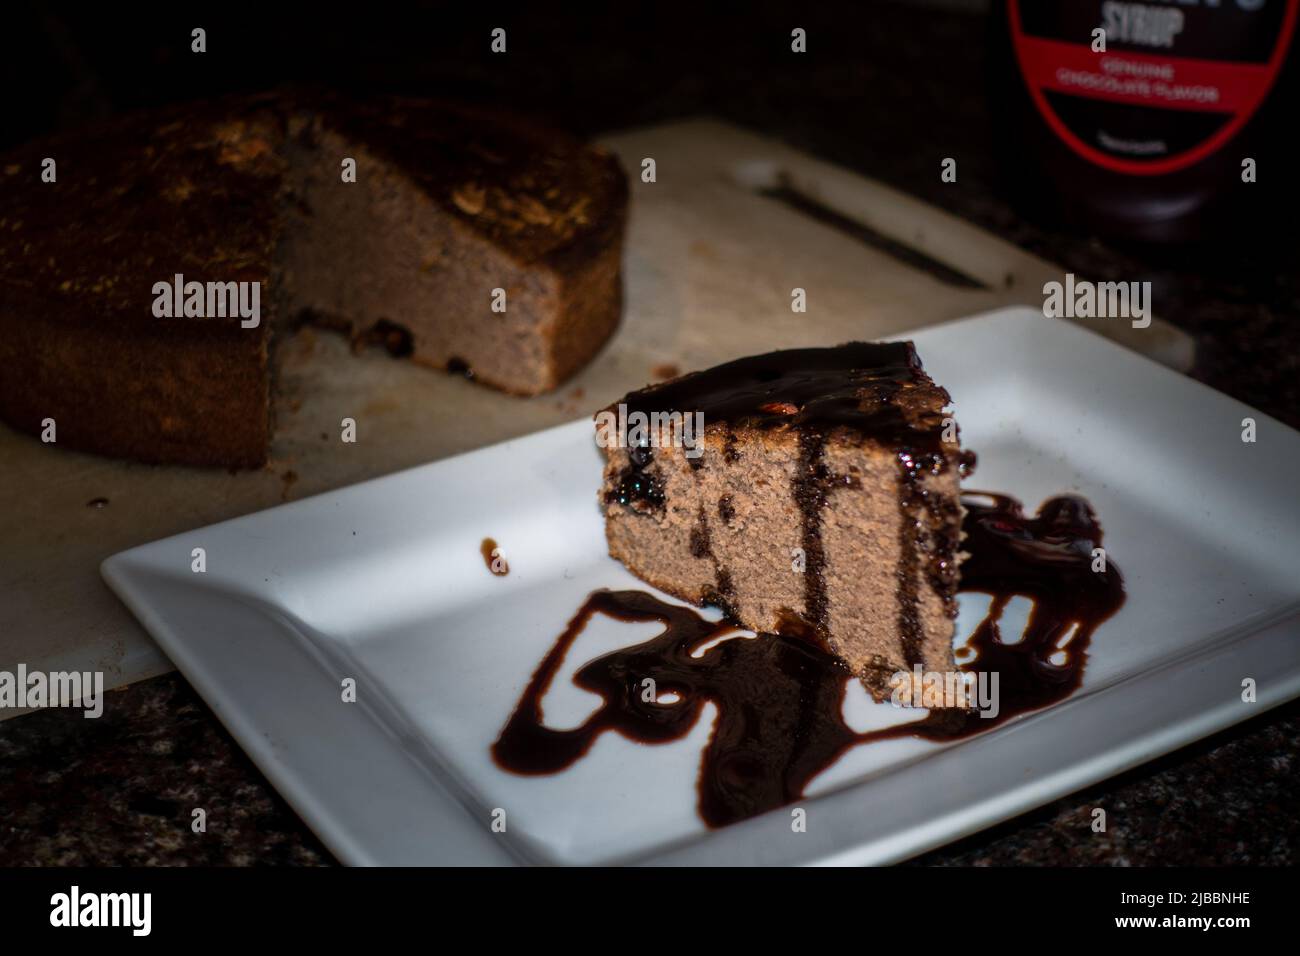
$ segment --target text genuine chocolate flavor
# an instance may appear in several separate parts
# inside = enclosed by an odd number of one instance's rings
[[[1101,544],[1102,530],[1086,500],[1073,495],[1049,498],[1031,518],[1013,498],[977,493],[964,500],[967,561],[962,565],[960,591],[990,594],[989,613],[966,642],[973,656],[960,665],[963,671],[999,673],[1000,711],[988,720],[971,710],[934,710],[918,721],[867,733],[854,732],[843,719],[844,690],[852,675],[836,658],[800,637],[776,634],[725,640],[696,657],[699,648],[737,629],[730,622],[709,622],[690,608],[669,604],[641,591],[598,591],[591,594],[536,670],[492,751],[496,763],[510,772],[531,775],[556,773],[581,760],[601,733],[611,730],[647,745],[681,739],[693,728],[705,703],[714,702],[719,716],[700,763],[698,808],[704,823],[715,828],[799,800],[808,784],[851,747],[877,740],[912,736],[935,741],[953,740],[988,730],[1013,717],[1061,701],[1080,685],[1091,635],[1124,601],[1123,577],[1113,562],[1094,572],[1093,550]],[[659,621],[665,630],[648,641],[601,656],[577,669],[573,683],[604,701],[582,726],[561,731],[546,726],[541,704],[574,641],[596,613],[626,622]],[[1009,599],[1017,594],[1033,600],[1033,608],[1021,640],[1004,644],[998,624]],[[641,687],[652,678],[660,700],[643,700]]]

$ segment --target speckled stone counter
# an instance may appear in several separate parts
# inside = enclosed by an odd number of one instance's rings
[[[813,39],[808,57],[793,62],[771,38],[747,53],[739,22],[720,35],[683,33],[672,19],[651,17],[631,32],[615,11],[593,11],[585,22],[591,36],[609,36],[561,71],[551,58],[522,54],[509,71],[491,70],[468,51],[478,39],[441,32],[437,57],[420,51],[437,24],[412,25],[407,50],[392,50],[391,35],[349,22],[347,37],[325,37],[326,48],[344,52],[342,77],[276,73],[254,56],[242,77],[246,88],[303,78],[441,92],[502,101],[589,133],[699,113],[719,115],[890,183],[981,224],[1078,274],[1097,279],[1150,278],[1156,291],[1156,312],[1196,334],[1201,352],[1194,376],[1297,427],[1300,422],[1300,256],[1293,233],[1266,258],[1230,251],[1207,263],[1117,249],[1086,235],[1026,221],[1000,196],[983,85],[983,21],[976,17],[868,3],[836,12],[799,13]],[[48,711],[0,723],[0,865],[331,864],[334,859],[267,783],[181,676],[169,675],[109,694],[103,718],[85,721],[78,712]],[[1300,704],[1295,703],[917,860],[919,864],[1294,865],[1300,825]],[[104,86],[115,106],[139,105],[168,94],[143,67]],[[56,46],[118,51],[118,44],[87,42],[112,24],[61,23]],[[533,29],[561,47],[567,35],[535,12],[512,26],[512,38],[526,38]],[[757,35],[788,36],[789,16],[779,11],[754,14],[744,27]],[[49,107],[75,119],[97,110],[85,102],[85,82]],[[960,186],[939,182],[937,157],[952,155],[961,163]],[[214,81],[190,79],[174,83],[176,96],[208,93]],[[1091,813],[1097,806],[1107,810],[1108,831],[1094,834]],[[206,810],[207,833],[191,832],[191,810]],[[134,51],[145,67],[167,61],[147,47]],[[629,70],[622,44],[634,44],[638,66]],[[272,21],[268,30],[298,30],[298,24]],[[51,126],[26,118],[32,133]],[[152,42],[123,34],[123,44]]]
[[[253,863],[315,865],[334,860],[266,781],[184,679],[174,673],[107,694],[103,716],[86,720],[78,710],[41,711],[0,725],[0,865],[248,865]],[[194,808],[206,810],[206,833],[194,833],[191,827]]]
[[[334,862],[331,855],[269,785],[182,678],[171,674],[109,694],[103,717],[88,721],[75,711],[47,711],[0,724],[0,865],[320,865]],[[1294,703],[1241,726],[921,858],[916,863],[935,865],[1110,865],[1295,864],[1296,827],[1294,795],[1300,788],[1296,741],[1300,733],[1300,703]],[[207,811],[207,833],[191,831],[191,812],[197,806]],[[1107,832],[1092,832],[1092,809],[1107,810]]]

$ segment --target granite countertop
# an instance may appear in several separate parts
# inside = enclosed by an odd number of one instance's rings
[[[591,12],[586,35],[603,38],[557,71],[553,56],[528,55],[525,39],[542,35],[555,49],[570,35],[535,12],[510,27],[522,52],[508,70],[487,66],[473,41],[442,24],[438,56],[392,49],[391,35],[349,24],[347,33],[319,38],[325,52],[347,50],[343,74],[322,77],[277,59],[281,73],[242,72],[246,88],[302,79],[440,92],[508,102],[516,109],[539,112],[587,134],[708,112],[781,138],[832,161],[869,174],[974,221],[1082,276],[1153,279],[1158,314],[1192,332],[1199,342],[1195,377],[1300,428],[1300,249],[1292,238],[1266,258],[1228,251],[1208,263],[1113,247],[1093,237],[1023,218],[1000,194],[985,87],[981,16],[872,3],[798,16],[810,35],[810,55],[797,61],[776,54],[785,47],[790,17],[780,10],[754,12],[746,22],[684,34],[670,18],[630,30],[613,11]],[[0,865],[332,864],[335,860],[269,785],[183,678],[172,674],[109,693],[102,718],[85,721],[78,711],[46,711],[0,723]],[[919,859],[919,864],[1292,865],[1300,827],[1293,796],[1300,787],[1300,702],[1296,702]],[[35,32],[56,55],[33,43],[14,70],[74,57],[73,79],[42,107],[61,119],[22,117],[10,127],[27,135],[163,96],[149,75],[170,60],[163,40],[117,29],[139,66],[124,73],[94,59],[119,50],[119,44],[89,42],[115,29],[104,21],[44,19]],[[167,89],[179,98],[210,92],[217,81],[206,75],[179,79]],[[960,156],[961,188],[939,183],[934,156]],[[207,810],[207,833],[190,831],[190,810]],[[1091,810],[1106,808],[1108,832],[1091,831]],[[750,35],[766,39],[748,53],[743,41]]]

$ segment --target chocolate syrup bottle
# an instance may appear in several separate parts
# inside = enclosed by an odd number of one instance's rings
[[[1273,224],[1293,233],[1300,161],[1293,149],[1297,111],[1295,56],[1290,56],[1299,0],[996,0],[990,49],[994,77],[992,109],[1003,170],[1026,211],[1061,219],[1107,238],[1135,242],[1248,246],[1274,232]],[[1244,161],[1253,159],[1255,182],[1243,182]],[[1104,52],[1096,49],[1104,33]]]

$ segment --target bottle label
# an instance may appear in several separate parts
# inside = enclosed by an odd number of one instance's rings
[[[1250,119],[1274,84],[1288,50],[1300,0],[1101,0],[1007,0],[1008,20],[1019,67],[1035,106],[1055,133],[1075,152],[1105,169],[1135,175],[1164,175],[1191,166],[1221,148]]]

